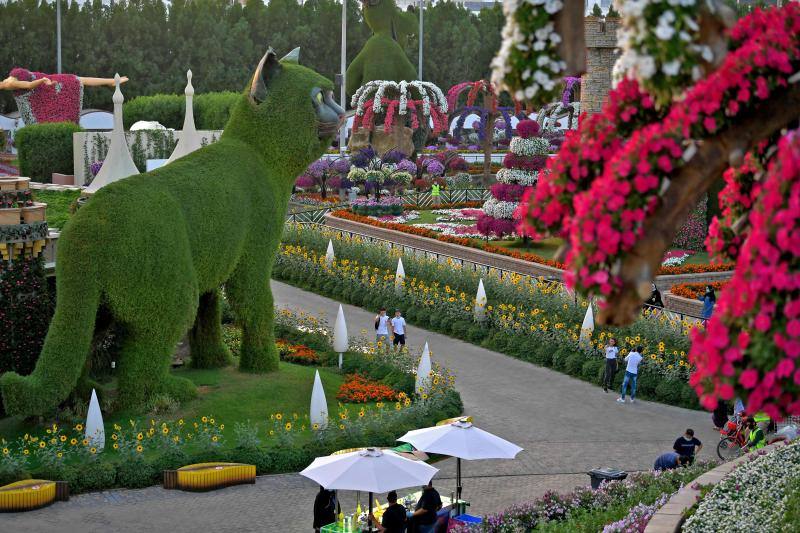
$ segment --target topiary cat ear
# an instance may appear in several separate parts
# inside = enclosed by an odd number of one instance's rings
[[[273,49],[269,47],[259,63],[252,79],[250,89],[250,99],[256,103],[261,103],[265,101],[267,96],[267,87],[274,77],[279,73],[281,66]]]
[[[300,47],[296,47],[284,56],[280,61],[282,62],[286,62],[290,63],[299,64],[300,54]]]

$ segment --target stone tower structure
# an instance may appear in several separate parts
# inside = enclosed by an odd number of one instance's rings
[[[620,20],[615,18],[604,18],[589,16],[585,18],[584,28],[586,52],[586,71],[582,78],[581,87],[581,112],[595,113],[599,112],[611,88],[613,66],[619,54],[617,46],[617,30],[620,25]]]

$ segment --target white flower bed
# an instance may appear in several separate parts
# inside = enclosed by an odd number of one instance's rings
[[[367,101],[373,97],[373,112],[377,114],[385,111],[382,99],[385,97],[387,89],[391,93],[397,93],[399,97],[398,113],[404,116],[407,112],[407,103],[409,99],[414,99],[414,90],[423,102],[423,116],[430,116],[431,105],[435,106],[443,113],[447,113],[448,109],[447,99],[439,88],[434,83],[415,80],[398,82],[382,80],[369,81],[358,89],[351,99],[351,107],[356,107],[356,114],[360,116],[364,114]]]
[[[408,211],[403,213],[403,215],[388,215],[370,216],[368,217],[382,222],[386,222],[402,224],[408,223],[408,222],[419,218],[419,211]]]
[[[526,186],[531,186],[536,184],[538,180],[538,172],[516,169],[502,168],[497,171],[496,178],[498,182],[509,184],[518,184]]]
[[[662,262],[662,266],[679,266],[683,264],[690,255],[691,254],[685,253],[684,254],[676,256],[669,257]]]
[[[786,446],[781,446],[767,455],[755,456],[754,460],[744,462],[711,490],[700,503],[696,513],[687,520],[683,527],[684,533],[703,533],[721,531],[728,533],[775,532],[780,531],[788,490],[793,482],[800,477],[800,442]]]
[[[519,137],[515,137],[510,141],[509,150],[513,153],[520,156],[546,156],[549,152],[550,143],[548,140],[541,137],[523,138]]]
[[[513,219],[514,212],[519,204],[518,202],[512,202],[502,201],[492,198],[484,202],[483,209],[484,213],[487,215],[497,219]]]
[[[436,215],[441,215],[436,218],[437,222],[448,222],[471,221],[477,220],[480,209],[476,208],[455,208],[453,209],[440,209],[432,210],[432,213]]]
[[[448,236],[468,238],[478,238],[483,239],[486,237],[480,233],[475,225],[469,226],[456,223],[446,222],[440,222],[433,224],[416,224],[413,226],[439,232]],[[495,236],[490,236],[489,240],[497,240]]]

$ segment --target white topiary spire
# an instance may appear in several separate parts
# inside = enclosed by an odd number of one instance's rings
[[[202,146],[202,139],[196,129],[193,114],[193,101],[194,89],[191,82],[192,76],[191,70],[187,70],[187,84],[185,90],[186,102],[184,124],[177,144],[167,163],[170,163],[198,149]]]

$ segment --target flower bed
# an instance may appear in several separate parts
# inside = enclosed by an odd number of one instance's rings
[[[401,224],[383,223],[374,219],[356,214],[347,210],[332,211],[331,215],[337,217],[378,227],[434,239],[449,243],[483,250],[487,252],[498,254],[561,269],[565,269],[565,264],[560,262],[545,258],[536,254],[521,252],[499,246],[492,245],[482,241],[465,238],[460,238],[440,233],[414,225],[410,226]],[[678,266],[662,266],[659,270],[658,275],[676,275],[713,272],[724,272],[733,269],[733,264],[685,264]]]
[[[281,339],[276,342],[281,360],[292,363],[304,365],[318,365],[321,361],[316,351],[309,347],[301,344],[292,345]]]
[[[750,461],[745,461],[712,489],[699,504],[695,513],[689,517],[683,527],[684,532],[691,533],[717,530],[724,523],[725,532],[774,531],[781,531],[783,516],[788,498],[792,495],[790,491],[800,477],[800,442],[786,446],[782,446],[765,455],[754,455]],[[798,526],[795,524],[791,527],[782,531],[791,531]]]
[[[720,291],[728,282],[715,282],[713,283],[687,283],[674,285],[670,288],[670,292],[674,295],[694,300],[703,295],[707,285],[711,285],[716,292]]]
[[[338,400],[349,403],[363,403],[385,401],[395,401],[401,393],[382,383],[368,378],[360,374],[350,374],[346,376],[346,380],[341,386],[336,396]]]
[[[571,532],[604,530],[605,525],[608,531],[642,531],[638,529],[620,529],[622,524],[639,526],[648,514],[652,516],[650,509],[682,486],[711,468],[711,463],[699,463],[691,467],[663,472],[632,473],[625,480],[604,482],[597,491],[587,487],[580,487],[567,494],[548,492],[537,500],[512,506],[501,512],[486,516],[481,525],[457,529],[458,533],[475,532],[500,533],[538,530]],[[631,508],[638,509],[635,515]]]
[[[580,329],[586,309],[585,301],[576,301],[558,285],[513,274],[500,279],[496,273],[482,276],[488,296],[484,323],[476,323],[473,317],[474,295],[481,275],[452,262],[441,263],[362,243],[359,238],[346,238],[335,232],[287,225],[283,238],[283,244],[273,272],[275,278],[358,306],[375,307],[377,301],[388,308],[401,308],[409,322],[465,340],[593,382],[598,382],[602,371],[602,349],[607,338],[615,335],[624,353],[637,343],[644,346],[645,359],[640,370],[639,395],[667,403],[697,408],[697,399],[686,383],[690,369],[686,359],[689,344],[687,335],[692,323],[672,321],[663,314],[647,315],[628,328],[596,328],[588,347],[582,348],[579,342]],[[406,282],[401,296],[395,290],[395,269],[398,257],[402,257],[406,273]],[[333,239],[337,259],[330,266],[325,263],[324,256],[329,238]]]

